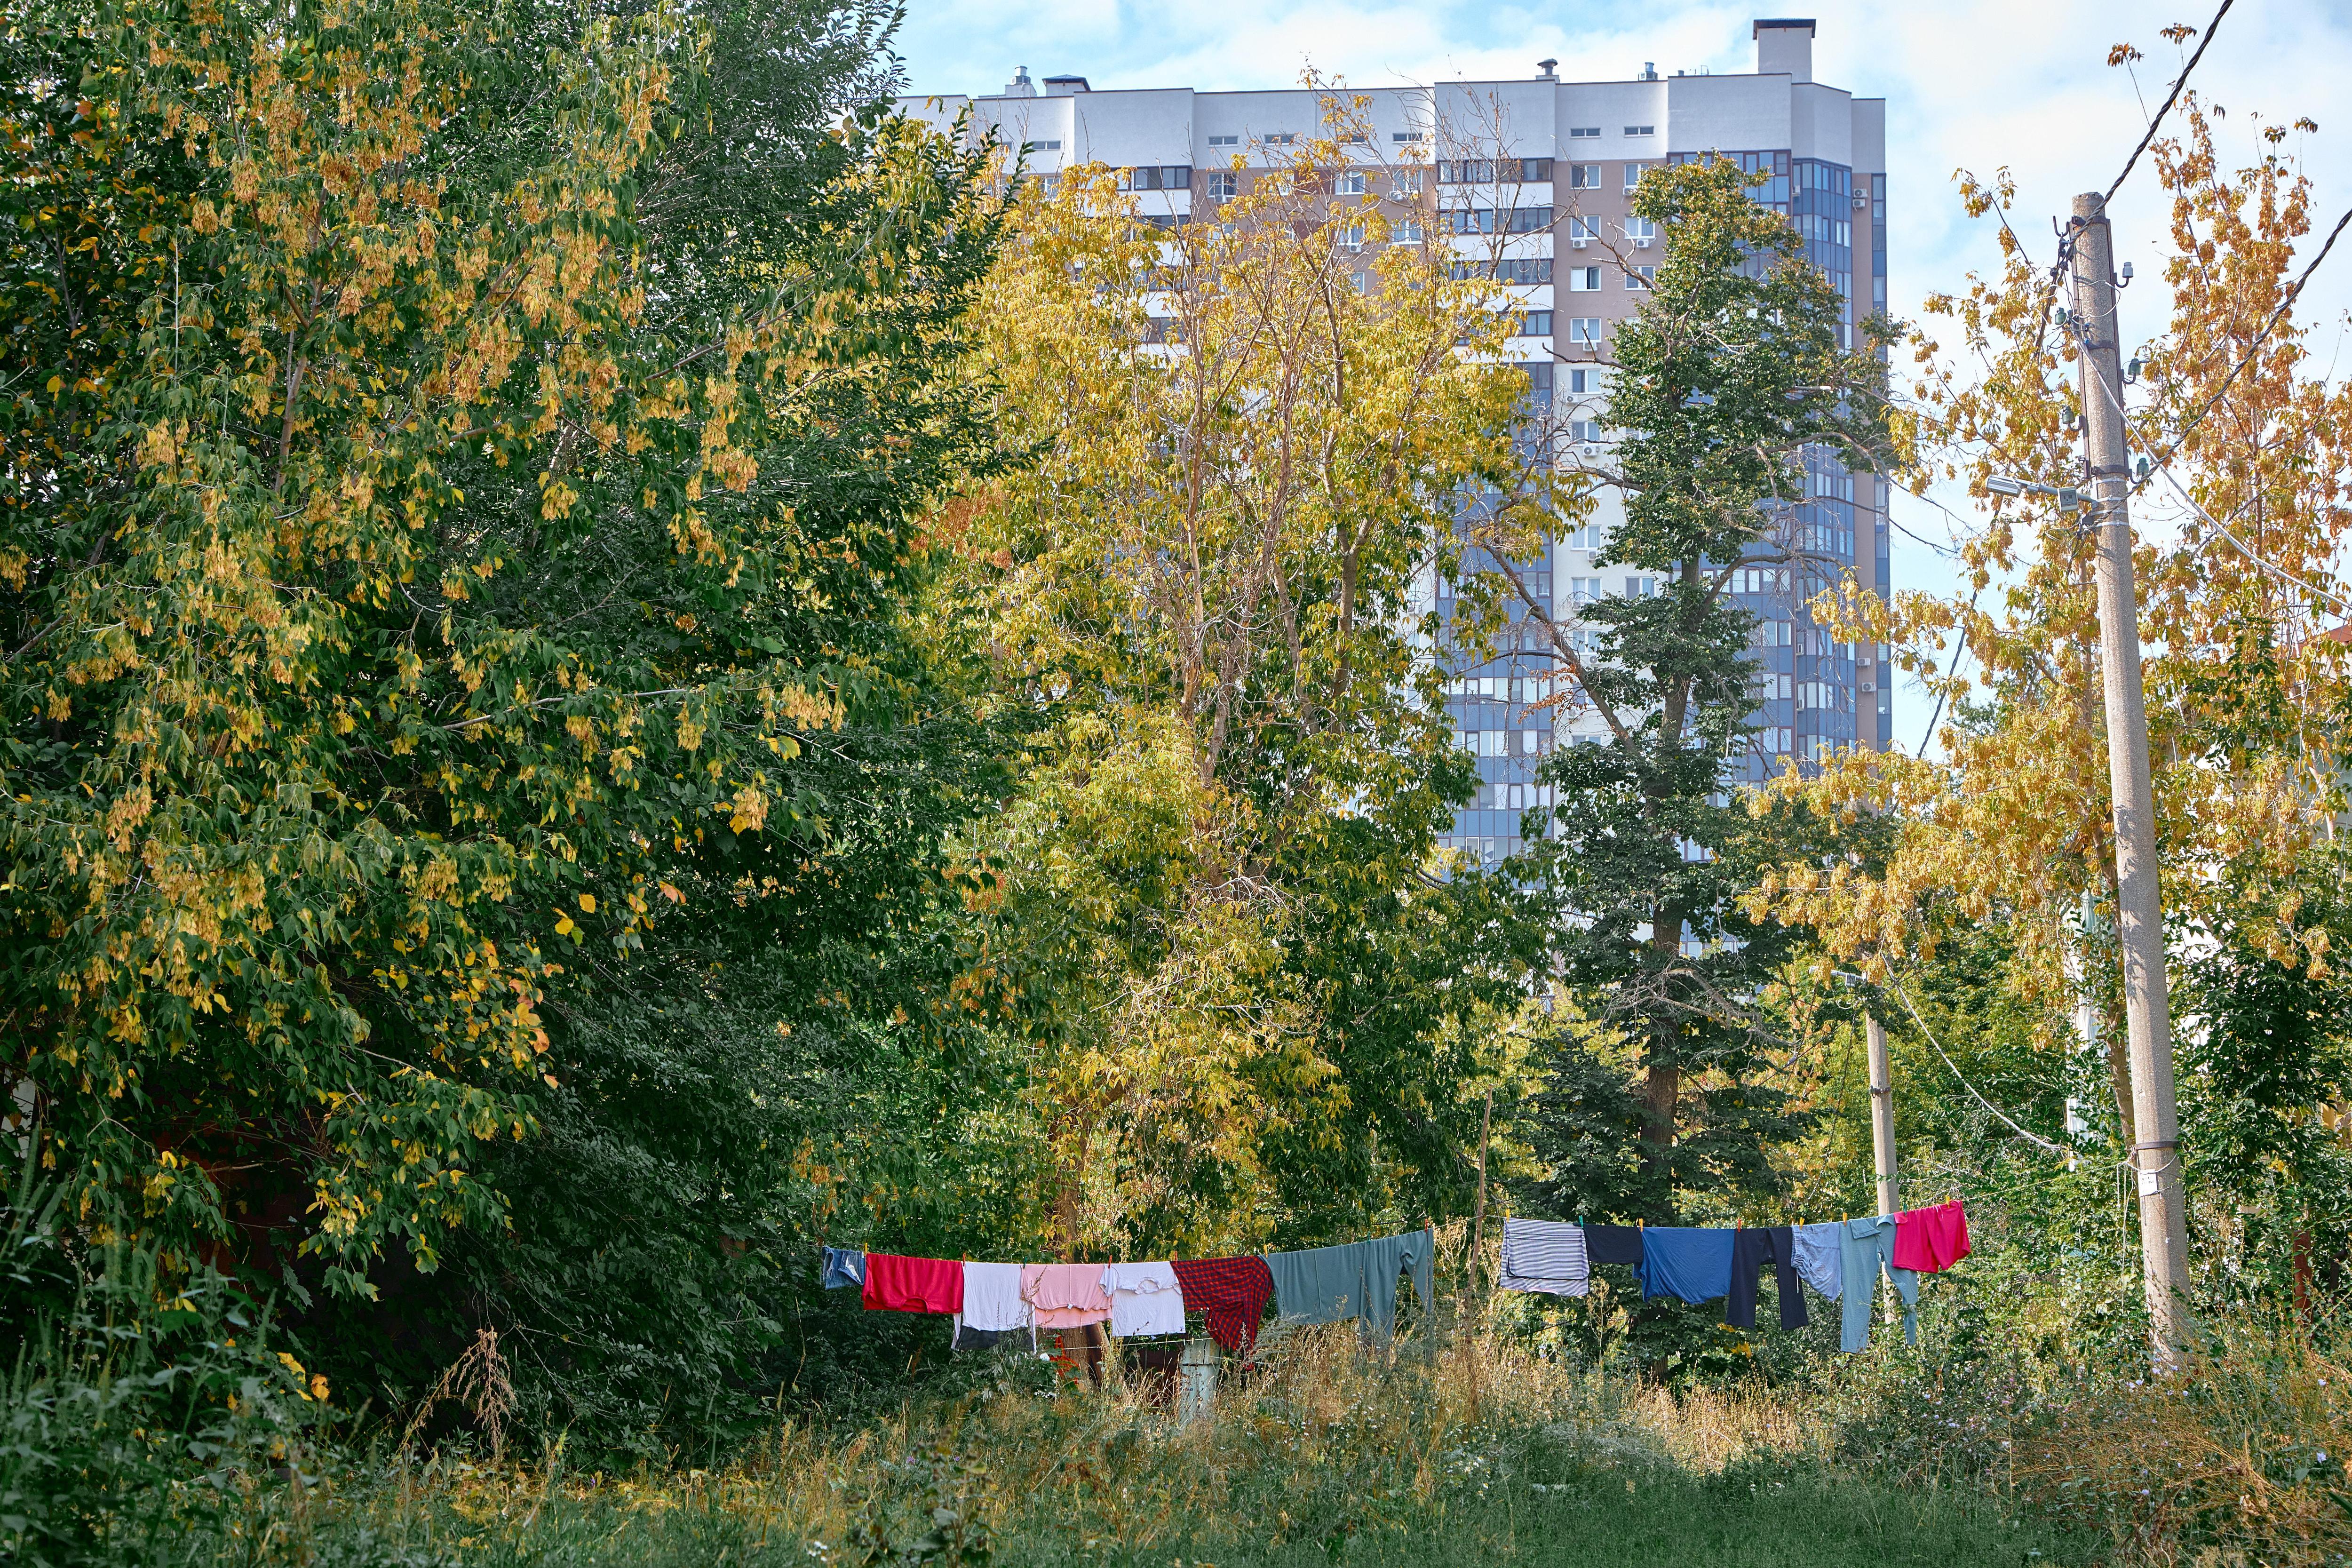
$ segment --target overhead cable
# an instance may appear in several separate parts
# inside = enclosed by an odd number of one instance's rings
[[[2104,195],[2103,204],[2111,201],[2153,139],[2169,110],[2178,99],[2213,37],[2222,18],[2231,9],[2234,0],[2222,0],[2221,6],[2206,27],[2197,47],[2121,171]]]

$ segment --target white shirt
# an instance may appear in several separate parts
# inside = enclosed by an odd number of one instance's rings
[[[1032,1306],[1021,1296],[1022,1265],[1015,1263],[965,1262],[963,1268],[963,1310],[955,1319],[957,1327],[968,1326],[982,1331],[1004,1331],[1031,1326]]]
[[[1183,1333],[1185,1327],[1185,1310],[1180,1286],[1171,1263],[1160,1261],[1109,1265],[1106,1282],[1110,1290],[1112,1308],[1110,1332],[1117,1337]]]

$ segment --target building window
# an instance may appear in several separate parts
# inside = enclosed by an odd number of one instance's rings
[[[1548,336],[1551,334],[1553,311],[1546,310],[1530,310],[1520,314],[1518,318],[1517,336]]]
[[[1574,369],[1570,374],[1570,390],[1572,395],[1582,395],[1597,393],[1601,390],[1601,378],[1599,371],[1587,369]]]
[[[1572,127],[1569,132],[1570,139],[1591,139],[1600,137],[1601,130],[1598,126],[1591,127]]]
[[[1624,232],[1629,241],[1636,247],[1647,248],[1655,243],[1657,233],[1656,225],[1653,219],[1636,216],[1628,218],[1624,225]]]
[[[1603,320],[1597,318],[1570,318],[1568,324],[1568,338],[1571,342],[1580,343],[1597,349],[1601,345]]]
[[[1629,291],[1642,291],[1653,287],[1656,269],[1654,265],[1626,268],[1624,274],[1625,287]]]
[[[1645,137],[1654,135],[1655,132],[1654,125],[1627,125],[1623,127],[1622,135],[1629,137]]]
[[[1262,139],[1266,145],[1292,145],[1296,140],[1296,132],[1276,132],[1268,134]]]
[[[1649,170],[1660,166],[1656,161],[1639,162],[1629,162],[1623,165],[1623,187],[1628,193],[1636,189],[1642,178]]]
[[[1240,140],[1238,134],[1228,134],[1219,135],[1213,134],[1208,137],[1208,145],[1212,147],[1237,147]]]
[[[1442,161],[1438,164],[1438,176],[1440,184],[1472,184],[1491,183],[1495,176],[1495,163],[1488,160],[1455,161]]]
[[[1572,247],[1581,247],[1599,237],[1599,220],[1587,216],[1572,215],[1569,219],[1570,236]]]
[[[1213,201],[1234,200],[1237,194],[1237,174],[1232,171],[1212,171],[1205,176],[1204,194],[1207,199]]]
[[[1553,209],[1546,205],[1511,209],[1475,208],[1453,208],[1443,215],[1448,231],[1454,234],[1540,233],[1551,227]]]
[[[1658,579],[1653,576],[1628,577],[1623,580],[1625,596],[1632,599],[1643,599],[1658,595]]]
[[[1337,175],[1335,194],[1343,196],[1362,196],[1366,191],[1366,174],[1360,171],[1345,171]]]
[[[1361,251],[1365,241],[1365,225],[1354,224],[1339,229],[1338,239],[1339,248],[1350,252]]]
[[[1592,603],[1606,595],[1602,580],[1596,577],[1581,577],[1572,576],[1568,578],[1570,602],[1580,605]]]
[[[1058,152],[1063,145],[1059,139],[1024,142],[1022,145],[1023,153],[1031,153],[1043,151],[1049,152]]]
[[[1568,428],[1570,440],[1580,443],[1599,443],[1603,440],[1601,422],[1590,419],[1570,420]]]
[[[1587,522],[1569,528],[1563,541],[1569,547],[1588,550],[1600,550],[1604,542],[1604,530],[1600,523]]]
[[[1408,143],[1415,141],[1419,133],[1412,130],[1400,130],[1391,132],[1391,141],[1395,143]]]
[[[1412,219],[1402,219],[1394,224],[1391,230],[1391,242],[1396,244],[1419,244],[1423,238],[1423,228],[1419,221]]]
[[[1601,173],[1603,166],[1598,163],[1571,163],[1570,167],[1570,184],[1572,189],[1596,190],[1601,187]]]
[[[1189,190],[1192,173],[1191,165],[1143,166],[1121,170],[1118,178],[1118,188],[1123,191],[1168,191]]]
[[[1601,268],[1598,267],[1577,267],[1569,268],[1567,272],[1569,291],[1582,292],[1599,291],[1601,287]]]
[[[1397,171],[1391,178],[1391,195],[1397,200],[1418,197],[1423,190],[1423,175],[1421,170]]]

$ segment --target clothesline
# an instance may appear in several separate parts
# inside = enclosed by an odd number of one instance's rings
[[[1301,1251],[1193,1260],[1070,1264],[952,1261],[826,1247],[822,1277],[826,1288],[858,1288],[866,1309],[948,1315],[958,1349],[992,1343],[1007,1333],[1107,1325],[1115,1338],[1184,1333],[1188,1311],[1202,1313],[1213,1338],[1228,1352],[1250,1351],[1269,1301],[1284,1325],[1356,1321],[1382,1340],[1394,1332],[1400,1274],[1409,1272],[1424,1304],[1433,1299],[1434,1233],[1428,1227],[1400,1235]],[[1958,1201],[1895,1215],[1761,1228],[1596,1226],[1514,1218],[1504,1220],[1501,1289],[1570,1296],[1588,1294],[1592,1264],[1624,1264],[1633,1268],[1645,1299],[1667,1295],[1695,1303],[1725,1298],[1728,1323],[1753,1329],[1760,1270],[1774,1268],[1783,1329],[1804,1328],[1808,1320],[1800,1281],[1842,1305],[1842,1349],[1856,1352],[1866,1345],[1877,1281],[1883,1272],[1906,1304],[1906,1334],[1915,1340],[1918,1276],[1949,1268],[1971,1251],[1963,1207]]]

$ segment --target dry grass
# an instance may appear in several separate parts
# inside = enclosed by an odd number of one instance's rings
[[[2352,1553],[2352,1484],[2343,1459],[2352,1449],[2352,1371],[2297,1324],[2270,1327],[2224,1323],[2209,1344],[2172,1378],[2123,1381],[2057,1405],[2021,1441],[2016,1485],[2047,1507],[2088,1512],[2104,1519],[2129,1552],[2149,1563],[2266,1564],[2340,1563]]]

